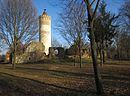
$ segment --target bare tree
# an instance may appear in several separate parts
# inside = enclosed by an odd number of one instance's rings
[[[113,59],[125,60],[129,60],[130,54],[130,49],[129,51],[130,47],[130,41],[129,43],[130,39],[130,9],[129,11],[130,7],[130,0],[126,0],[122,6],[121,7],[119,11],[119,16],[120,14],[119,20],[118,20],[120,25],[117,31],[119,32],[116,34],[115,41],[115,45],[114,43],[116,53],[114,54]]]
[[[113,57],[115,57],[112,59],[126,60],[130,60],[130,34],[128,34],[127,30],[126,32],[123,30],[120,31],[118,30],[119,31],[117,35],[116,33],[115,42],[115,49],[116,55],[115,53]],[[112,52],[109,53],[112,54]]]
[[[62,47],[62,45],[57,39],[53,38],[52,41],[52,47]]]
[[[122,18],[121,20],[122,22],[129,31],[130,29],[130,0],[126,0],[125,2],[120,9],[120,14]]]
[[[80,63],[80,67],[81,69],[82,57],[81,59],[82,55],[82,48],[83,44],[85,41],[87,36],[85,35],[87,34],[86,31],[85,26],[83,22],[84,22],[85,16],[84,12],[85,12],[84,6],[81,6],[81,4],[79,2],[71,1],[71,4],[69,1],[67,2],[69,5],[70,6],[66,5],[66,6],[62,13],[60,13],[60,21],[58,25],[58,28],[57,28],[61,35],[68,43],[68,44],[76,46],[75,47],[75,57],[77,52],[77,48],[78,48],[78,52]]]
[[[103,94],[104,92],[103,93],[103,88],[102,84],[101,77],[98,64],[97,62],[97,58],[96,45],[94,31],[94,26],[93,28],[94,22],[94,21],[96,14],[100,1],[101,0],[91,0],[93,1],[88,0],[84,0],[87,7],[87,11],[88,23],[88,30],[90,37],[91,51],[93,63],[94,72],[95,76],[94,74],[95,78],[96,85],[97,93],[98,94]]]
[[[31,0],[0,0],[0,38],[3,39],[10,49],[12,54],[13,54],[13,58],[12,67],[15,68],[16,55],[16,51],[18,47],[16,46],[20,45],[17,43],[20,42],[25,45],[28,45],[31,40],[34,40],[38,31],[38,23],[36,9],[33,5]]]

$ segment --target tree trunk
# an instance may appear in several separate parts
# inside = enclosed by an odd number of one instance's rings
[[[76,55],[74,55],[74,67],[76,64]]]
[[[103,52],[101,48],[100,49],[99,53],[100,51],[100,64],[102,67],[103,63]]]
[[[127,49],[127,60],[129,60],[129,49]]]
[[[81,69],[82,65],[81,67],[82,64],[82,55],[81,50],[81,46],[79,46],[79,54],[80,66]]]
[[[105,54],[104,47],[102,51],[103,57],[103,65],[105,62]]]
[[[100,61],[101,67],[104,63],[104,44],[103,39],[100,43]]]
[[[97,56],[96,45],[94,32],[93,27],[93,23],[96,13],[100,0],[97,0],[96,6],[93,12],[92,8],[93,9],[91,5],[94,5],[90,3],[89,0],[84,0],[86,4],[87,8],[87,10],[88,14],[87,12],[88,18],[88,30],[90,34],[90,37],[91,51],[93,63],[93,67],[94,71],[95,81],[96,85],[97,93],[98,94],[100,95],[104,93],[102,84],[101,80],[101,76],[99,71],[99,67],[97,61]]]
[[[99,67],[97,62],[97,58],[96,47],[95,37],[93,29],[93,21],[91,21],[90,20],[89,25],[90,29],[89,27],[90,36],[91,50],[92,57],[93,63],[94,73],[96,86],[97,92],[97,94],[103,94],[104,93],[102,84],[101,80],[101,76],[99,71]]]
[[[16,59],[16,37],[14,35],[14,39],[13,50],[14,50],[13,53],[13,57],[12,68],[15,69],[16,65],[15,67]]]
[[[118,56],[117,57],[119,58],[115,58],[121,60],[121,52],[119,48],[117,50]]]
[[[96,52],[97,50],[97,56],[99,56],[100,52],[100,47],[98,42],[96,42],[97,47]]]
[[[16,55],[15,50],[13,54],[13,59],[12,68],[15,69],[15,67]]]
[[[74,67],[76,64],[76,47],[75,45],[74,52],[75,52],[74,55]]]
[[[103,61],[103,65],[105,62],[105,53],[104,46],[105,48],[104,41],[102,39],[102,54],[103,58],[102,56]]]

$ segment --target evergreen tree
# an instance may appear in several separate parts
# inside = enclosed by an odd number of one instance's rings
[[[95,38],[97,46],[97,49],[100,55],[100,62],[101,60],[100,64],[102,65],[105,61],[105,50],[108,46],[108,45],[112,43],[113,39],[116,34],[116,30],[117,24],[116,26],[116,22],[117,18],[119,17],[112,14],[111,13],[106,11],[106,6],[107,6],[105,2],[103,0],[100,5],[98,14],[94,22],[94,30]]]

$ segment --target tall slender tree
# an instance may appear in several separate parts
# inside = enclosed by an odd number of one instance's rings
[[[96,16],[96,14],[100,1],[101,0],[91,0],[93,1],[88,0],[84,0],[87,7],[87,11],[88,23],[88,30],[90,38],[91,50],[92,57],[93,63],[94,73],[96,86],[97,92],[97,94],[103,94],[104,92],[103,88],[102,83],[100,72],[97,60],[97,57],[96,44],[94,32],[94,20]]]

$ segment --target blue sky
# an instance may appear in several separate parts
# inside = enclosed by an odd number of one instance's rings
[[[38,15],[41,15],[42,14],[44,9],[47,9],[48,16],[49,14],[52,18],[52,39],[53,37],[57,39],[58,39],[58,41],[64,45],[65,41],[63,39],[59,34],[59,33],[55,31],[56,21],[57,23],[58,18],[58,14],[56,13],[60,12],[60,8],[55,6],[51,6],[54,5],[50,3],[55,1],[56,3],[56,0],[32,0],[34,5],[36,6],[38,13]],[[125,0],[105,0],[105,1],[107,4],[107,10],[111,11],[113,13],[118,13],[118,10]]]
[[[56,23],[58,19],[58,14],[56,13],[60,12],[60,8],[55,6],[51,6],[54,4],[51,4],[52,1],[55,2],[58,0],[32,0],[34,5],[36,6],[38,15],[39,16],[42,14],[44,9],[47,9],[48,16],[49,14],[52,18],[52,39],[54,37],[56,39],[64,46],[66,45],[66,42],[65,41],[55,29]],[[113,13],[118,13],[118,10],[120,7],[124,2],[125,1],[127,0],[105,0],[107,4],[107,10],[111,11]],[[7,51],[3,51],[4,53]]]

